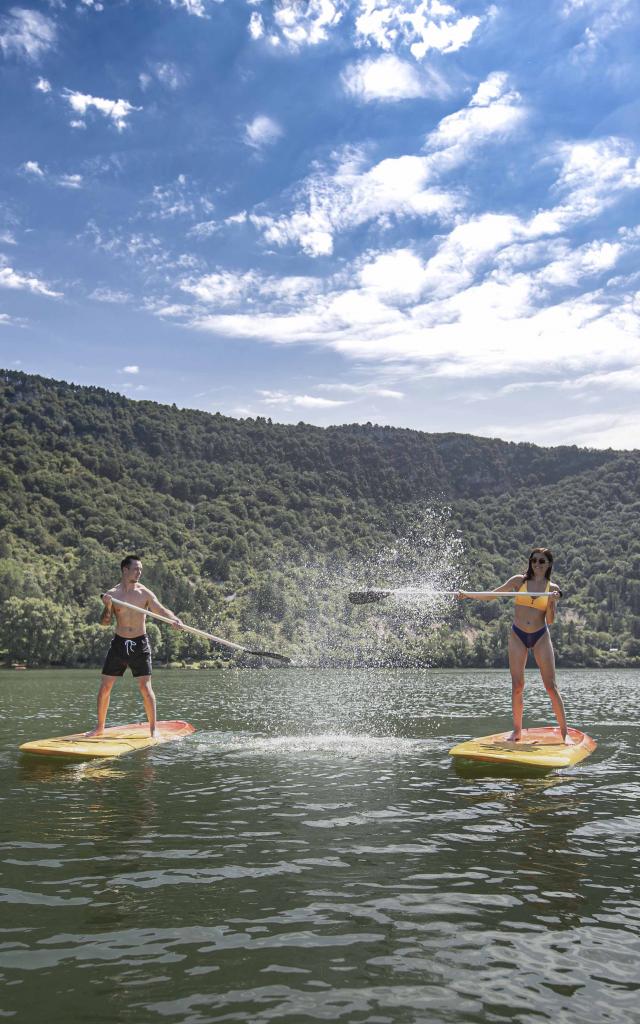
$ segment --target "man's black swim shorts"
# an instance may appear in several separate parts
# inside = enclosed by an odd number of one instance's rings
[[[135,638],[125,638],[116,634],[113,638],[102,669],[102,675],[119,677],[124,675],[125,669],[130,668],[134,677],[152,675],[152,659],[150,642],[147,633]]]

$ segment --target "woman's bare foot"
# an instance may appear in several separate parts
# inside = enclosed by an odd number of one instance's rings
[[[513,730],[506,740],[508,742],[516,742],[521,740],[521,731]]]
[[[83,735],[88,738],[96,736],[100,736],[104,735],[104,728],[97,727]]]
[[[568,734],[566,734],[563,738],[563,743],[566,745],[576,745],[575,740]]]

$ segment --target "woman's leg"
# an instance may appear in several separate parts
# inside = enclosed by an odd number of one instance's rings
[[[512,683],[512,701],[513,731],[510,736],[510,740],[519,740],[521,736],[523,716],[523,698],[525,679],[524,673],[528,654],[528,650],[512,630],[510,634],[508,646],[509,661]]]
[[[561,695],[557,687],[555,671],[555,658],[550,635],[547,631],[534,646],[533,651],[536,662],[540,671],[543,683],[551,701],[554,713],[558,722],[563,739],[567,742],[571,742],[568,738],[565,710]]]

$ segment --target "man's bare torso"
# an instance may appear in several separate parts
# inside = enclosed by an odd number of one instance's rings
[[[124,608],[114,603],[112,607],[116,620],[116,634],[125,638],[141,636],[146,630],[146,616],[143,610],[153,602],[153,596],[147,588],[140,584],[135,584],[133,588],[126,588],[120,583],[107,591],[105,595],[140,607],[141,611],[139,613],[128,608]]]

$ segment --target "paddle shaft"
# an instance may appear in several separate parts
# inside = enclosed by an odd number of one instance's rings
[[[428,590],[424,588],[414,588],[406,587],[383,590],[351,591],[348,596],[351,603],[360,605],[379,602],[395,595],[454,596],[463,595],[468,598],[518,597],[522,592],[516,591],[479,591],[475,592],[455,590]],[[527,596],[533,599],[540,597],[550,597],[550,593],[527,592]]]
[[[233,650],[253,655],[267,657],[273,657],[279,660],[289,661],[290,660],[281,655],[268,652],[258,651],[251,650],[243,646],[221,638],[204,631],[188,625],[182,624],[179,628],[183,631],[205,638],[215,643]],[[119,605],[144,614],[170,625],[174,625],[174,620],[167,617],[116,598],[112,597],[112,602]]]

